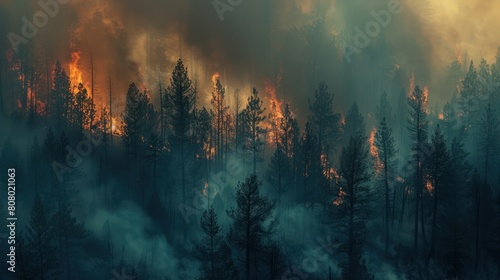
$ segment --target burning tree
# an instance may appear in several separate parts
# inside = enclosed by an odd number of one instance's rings
[[[72,105],[72,111],[73,121],[76,127],[78,128],[80,136],[80,141],[83,137],[83,130],[87,129],[91,130],[91,121],[94,117],[95,113],[95,107],[92,103],[92,99],[88,97],[87,90],[80,82],[76,95],[74,97],[74,101]]]
[[[422,234],[424,238],[424,245],[425,243],[425,235],[423,219],[423,201],[422,197],[424,173],[423,172],[423,164],[424,158],[422,151],[427,141],[427,133],[428,127],[427,114],[428,116],[427,107],[427,96],[426,92],[421,90],[418,84],[407,99],[408,105],[409,105],[407,123],[408,121],[408,129],[410,133],[410,138],[412,142],[412,150],[415,167],[415,174],[416,178],[414,187],[415,191],[414,195],[415,201],[414,241],[414,251],[417,252],[418,248],[418,224],[419,212],[421,209],[422,217]],[[419,208],[421,204],[422,209]]]

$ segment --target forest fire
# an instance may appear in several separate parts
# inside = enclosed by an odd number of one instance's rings
[[[431,179],[427,179],[425,183],[425,186],[428,193],[432,195],[434,191],[434,187],[432,183],[432,180]]]
[[[212,78],[211,78],[214,88],[216,87],[217,82],[220,78],[220,74],[219,72],[215,72],[212,76]]]
[[[118,121],[116,117],[112,117],[111,120],[111,130],[113,135],[120,136],[123,134],[120,128],[121,127],[120,124],[119,119]]]
[[[81,82],[83,85],[83,74],[81,70],[79,68],[78,64],[81,58],[81,52],[79,51],[75,51],[71,53],[71,61],[68,66],[69,66],[69,76],[72,90],[75,95],[78,91],[78,86]],[[90,90],[86,86],[89,96],[91,95]]]
[[[203,142],[203,147],[204,155],[205,159],[209,160],[214,158],[215,156],[215,147],[211,146],[210,144],[210,140],[208,139],[204,144]]]
[[[342,205],[342,204],[344,200],[344,196],[345,198],[346,193],[341,186],[339,189],[339,193],[338,195],[332,203],[333,205],[338,207],[338,206]]]
[[[283,102],[278,99],[276,93],[276,85],[269,81],[264,81],[265,87],[266,98],[269,102],[270,106],[270,111],[268,120],[267,131],[268,131],[267,136],[267,142],[270,144],[276,144],[280,141],[277,136],[280,123],[283,118],[283,114],[282,109]]]
[[[383,165],[381,161],[380,161],[378,148],[375,144],[375,138],[377,130],[374,126],[370,133],[370,136],[368,140],[370,148],[370,153],[372,157],[373,161],[373,168],[376,176],[380,175],[382,173]]]
[[[17,214],[33,214],[18,225],[18,243],[16,272],[30,279],[155,279],[166,276],[175,279],[290,279],[302,270],[308,279],[421,279],[488,279],[498,273],[500,249],[496,225],[500,223],[498,155],[500,99],[494,82],[500,79],[500,47],[492,28],[499,23],[500,1],[458,0],[403,1],[393,0],[355,1],[234,1],[116,1],[0,0],[0,28],[4,35],[0,50],[0,165],[13,171],[8,184],[25,183]],[[44,234],[54,228],[72,243]]]
[[[30,110],[36,114],[39,115],[45,114],[44,113],[46,109],[46,104],[42,101],[38,99],[34,91],[31,87],[28,87],[28,100]]]
[[[340,178],[340,176],[337,170],[332,166],[331,165],[328,158],[328,155],[323,152],[322,151],[320,158],[320,162],[322,169],[323,176],[328,180],[328,181],[337,183]]]
[[[415,78],[413,70],[411,73],[411,77],[410,78],[408,91],[407,95],[410,96],[412,96],[412,93],[415,87]]]
[[[424,85],[423,94],[423,100],[426,105],[428,102],[429,89],[427,85],[425,87]],[[426,113],[429,113],[428,108],[428,106],[424,106],[426,110]]]

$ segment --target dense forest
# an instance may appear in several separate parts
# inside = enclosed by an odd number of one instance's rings
[[[1,172],[0,219],[7,221],[10,209],[7,196],[8,170],[16,170],[16,197],[15,274],[7,270],[9,246],[4,226],[0,233],[0,250],[3,256],[2,279],[247,279],[500,279],[500,46],[493,61],[476,60],[458,52],[432,80],[424,68],[398,56],[380,35],[367,47],[349,56],[345,52],[344,34],[331,34],[320,8],[301,25],[282,32],[283,45],[273,46],[271,31],[259,41],[266,46],[254,63],[249,57],[225,68],[233,54],[206,59],[217,66],[199,66],[184,36],[188,30],[174,30],[180,41],[162,46],[176,55],[162,56],[149,45],[146,68],[137,66],[137,75],[105,66],[98,47],[83,49],[82,38],[72,38],[63,50],[49,51],[41,37],[16,49],[2,46],[0,68],[0,168]],[[229,72],[242,68],[248,62],[249,83]],[[152,70],[157,61],[162,71]],[[297,18],[305,12],[296,7]],[[244,10],[245,1],[234,13]],[[263,20],[273,18],[273,10]],[[257,71],[259,65],[268,68]]]

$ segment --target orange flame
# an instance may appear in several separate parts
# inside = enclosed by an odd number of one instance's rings
[[[208,183],[204,181],[204,187],[202,191],[203,195],[204,196],[206,197],[207,196],[208,188]]]
[[[370,148],[370,153],[374,161],[374,171],[376,175],[377,175],[381,174],[383,167],[383,165],[381,161],[380,161],[378,149],[376,145],[375,144],[375,138],[377,130],[375,127],[371,130],[369,140],[368,140]]]
[[[339,206],[343,203],[345,195],[346,195],[346,192],[342,190],[344,189],[341,187],[340,187],[338,196],[337,197],[333,202],[333,205],[338,206]]]
[[[208,142],[203,143],[203,150],[205,154],[206,155],[204,155],[206,159],[210,159],[214,158],[215,154],[215,147],[211,146],[210,144],[210,140],[206,141]]]
[[[415,87],[415,81],[414,72],[412,71],[410,79],[408,92],[408,96],[411,96],[413,91]]]
[[[328,155],[324,152],[322,152],[320,156],[320,161],[322,168],[324,177],[331,182],[338,182],[338,181],[340,177],[337,170],[333,167],[331,167],[328,159]]]
[[[429,179],[427,179],[426,182],[425,186],[428,192],[428,193],[432,195],[433,191],[434,191],[434,187],[431,180]]]
[[[424,85],[423,93],[423,97],[424,107],[427,114],[429,113],[428,108],[428,106],[426,106],[428,103],[429,90],[427,84],[425,87]]]
[[[71,61],[69,65],[70,73],[70,81],[72,88],[73,88],[75,93],[77,88],[80,83],[83,83],[82,75],[82,71],[79,69],[78,64],[81,57],[81,52],[79,51],[75,51],[71,53]]]
[[[35,93],[34,90],[33,91],[31,87],[28,87],[28,102],[30,109],[36,110],[35,113],[39,115],[43,115],[45,111],[46,107],[46,104],[37,98]],[[35,108],[30,108],[33,107]]]
[[[81,82],[87,90],[87,93],[89,97],[91,97],[93,93],[92,94],[91,89],[88,84],[83,82],[83,73],[79,65],[79,64],[81,57],[81,52],[82,51],[78,50],[77,51],[73,51],[71,54],[71,61],[68,66],[69,66],[69,75],[71,87],[75,95],[78,91],[78,86]]]
[[[270,144],[276,144],[279,140],[277,134],[280,122],[283,118],[283,114],[282,109],[283,102],[277,98],[276,91],[276,87],[273,83],[269,81],[265,81],[265,87],[266,99],[268,99],[270,104],[270,116],[268,119],[268,123],[267,127],[268,131],[268,137],[267,142]]]
[[[220,74],[217,72],[216,72],[212,75],[212,79],[211,79],[215,88],[217,81],[218,80],[220,79]]]
[[[112,117],[111,120],[111,130],[113,135],[115,135],[119,136],[123,135],[123,134],[120,128],[119,122],[116,117]]]

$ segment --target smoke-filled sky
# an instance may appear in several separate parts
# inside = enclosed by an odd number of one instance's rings
[[[71,51],[81,51],[79,66],[88,85],[91,53],[94,59],[96,82],[96,96],[107,94],[109,74],[114,83],[114,89],[119,98],[124,95],[130,82],[144,82],[147,66],[166,74],[161,78],[166,82],[176,60],[180,55],[200,85],[208,86],[213,72],[220,72],[222,81],[228,86],[230,95],[238,89],[247,95],[252,85],[263,91],[264,81],[274,81],[280,72],[284,77],[280,97],[302,105],[313,93],[315,85],[305,85],[306,76],[310,75],[310,61],[319,61],[328,67],[318,67],[322,72],[311,80],[325,80],[335,94],[341,111],[369,90],[378,96],[382,90],[390,91],[384,82],[374,87],[369,80],[377,80],[381,70],[402,69],[405,81],[414,71],[417,84],[429,85],[431,103],[437,102],[442,106],[452,93],[442,91],[441,81],[446,77],[446,66],[457,57],[477,60],[484,58],[492,62],[500,43],[494,28],[500,25],[500,1],[481,1],[429,0],[425,1],[401,0],[402,12],[392,16],[391,20],[360,54],[353,54],[353,64],[345,67],[341,52],[334,48],[345,34],[355,35],[354,27],[364,28],[373,18],[370,12],[385,9],[395,0],[310,0],[300,1],[278,0],[274,1],[256,0],[227,1],[183,0],[146,0],[142,1],[122,0],[70,0],[68,4],[59,4],[59,10],[28,43],[40,57],[47,56],[49,61],[61,60],[66,66],[71,60]],[[11,47],[7,35],[10,31],[21,35],[22,17],[30,19],[35,12],[43,10],[36,0],[0,0],[3,49]],[[319,18],[324,19],[323,40],[307,36],[305,31]],[[343,81],[348,79],[344,71],[350,67],[355,71],[356,92]],[[223,13],[222,21],[214,3],[238,3]],[[298,115],[307,114],[307,108],[299,108]],[[373,110],[360,103],[364,110]]]

